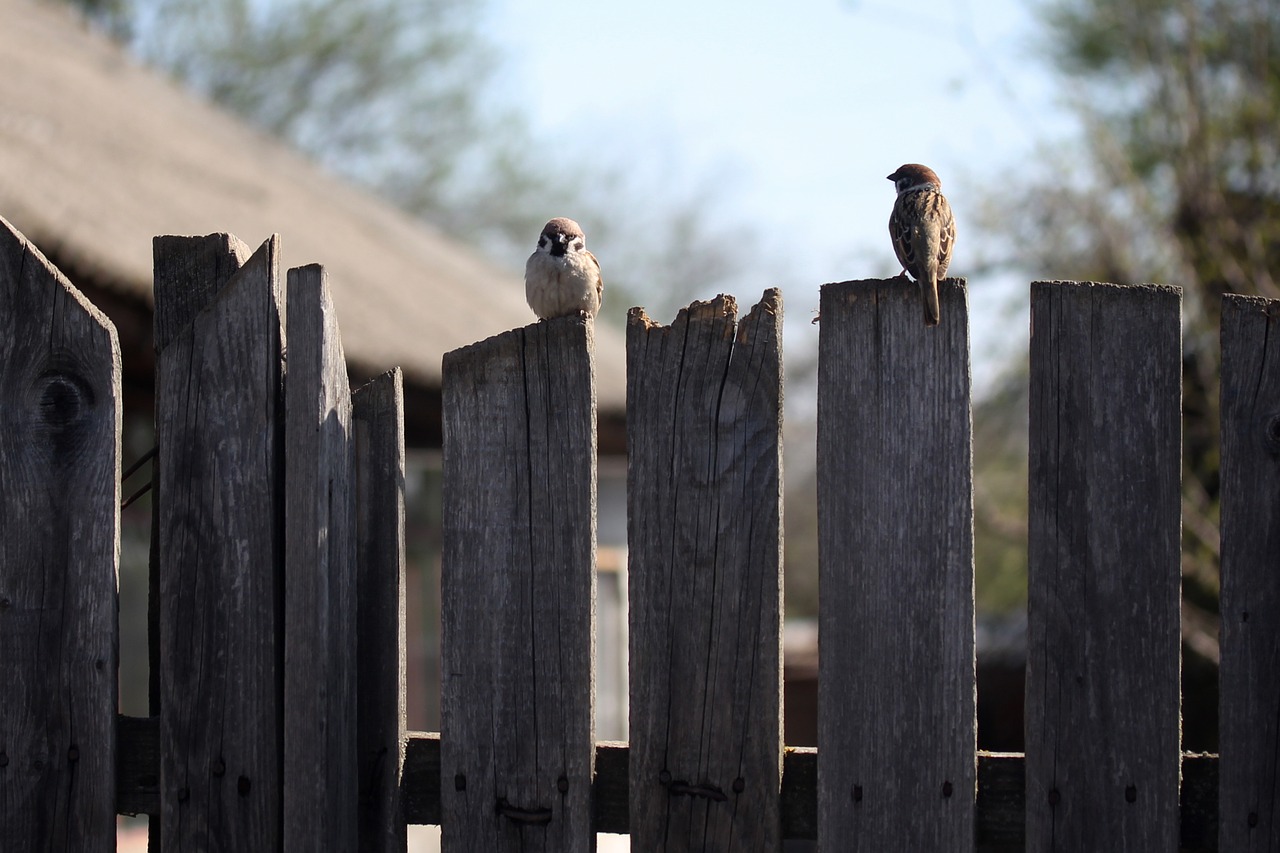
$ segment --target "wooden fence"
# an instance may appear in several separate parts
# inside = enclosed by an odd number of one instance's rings
[[[1230,296],[1223,305],[1221,758],[1179,752],[1180,293],[1174,288],[1059,282],[1032,285],[1029,620],[1025,756],[976,751],[968,302],[962,281],[942,284],[942,326],[922,327],[914,287],[878,280],[825,285],[821,297],[818,448],[821,567],[819,750],[784,747],[781,731],[781,296],[772,290],[740,321],[731,297],[693,305],[665,327],[633,309],[628,325],[630,745],[594,741],[595,396],[592,325],[575,317],[530,325],[448,354],[444,366],[443,733],[404,731],[404,455],[399,372],[350,393],[336,321],[321,267],[280,271],[275,237],[253,252],[231,236],[156,239],[157,454],[153,560],[153,718],[118,716],[116,586],[120,496],[120,366],[114,328],[28,243],[0,219],[0,851],[114,850],[115,814],[150,814],[154,848],[166,851],[404,850],[406,823],[441,823],[446,850],[593,850],[595,832],[630,832],[635,850],[771,850],[816,837],[824,851],[1082,851],[1263,850],[1280,846],[1280,730],[1280,348],[1269,339],[1278,304]]]

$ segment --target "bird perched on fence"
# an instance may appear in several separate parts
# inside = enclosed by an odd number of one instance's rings
[[[593,318],[598,313],[602,300],[603,285],[599,263],[592,253],[585,248],[585,235],[576,221],[558,216],[547,222],[540,235],[537,247],[527,260],[525,274],[526,301],[540,320],[582,312]]]
[[[944,277],[952,256],[955,239],[955,221],[950,205],[941,192],[940,180],[933,170],[920,164],[904,164],[886,178],[894,182],[897,194],[889,224],[890,235],[896,255],[904,270],[918,283],[923,303],[925,325],[939,324],[940,314],[937,287],[938,280]]]

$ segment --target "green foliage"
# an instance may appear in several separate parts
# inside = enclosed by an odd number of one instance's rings
[[[1217,586],[1218,449],[1218,327],[1222,292],[1280,296],[1280,80],[1280,4],[1245,0],[1049,0],[1041,4],[1044,44],[1082,127],[1082,139],[1044,151],[1040,162],[1021,167],[1016,180],[1002,182],[984,207],[985,227],[1006,237],[1011,265],[1036,271],[1037,277],[1124,282],[1164,281],[1184,287],[1184,592],[1189,611],[1183,623],[1206,626],[1200,637],[1187,637],[1189,646],[1212,653]]]
[[[978,611],[984,614],[1006,614],[1025,609],[1027,592],[1028,378],[1025,362],[1020,361],[1006,370],[994,387],[974,403],[973,416],[975,592]]]

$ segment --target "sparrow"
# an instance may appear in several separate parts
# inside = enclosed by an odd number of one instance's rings
[[[894,182],[897,194],[889,224],[889,231],[896,255],[903,268],[919,285],[924,309],[925,325],[938,325],[940,318],[937,283],[945,274],[951,260],[955,239],[955,221],[950,205],[941,192],[940,180],[934,171],[920,164],[904,164],[886,178]]]
[[[525,286],[527,302],[536,315],[542,320],[579,313],[595,318],[602,303],[603,285],[599,263],[592,253],[585,248],[585,235],[576,221],[558,216],[548,221],[541,232],[537,247],[527,260],[525,272]]]

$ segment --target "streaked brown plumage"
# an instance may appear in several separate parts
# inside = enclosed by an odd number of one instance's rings
[[[526,262],[525,281],[527,302],[538,317],[544,319],[581,313],[595,318],[602,302],[603,284],[599,263],[592,253],[585,249],[585,237],[578,223],[568,218],[558,217],[548,221],[541,232],[538,245]]]
[[[905,272],[910,274],[920,287],[926,325],[937,325],[940,319],[937,284],[944,276],[951,260],[955,239],[955,220],[949,204],[941,192],[940,180],[934,171],[920,164],[905,164],[887,177],[894,182],[897,194],[889,224],[890,235],[896,255]]]

